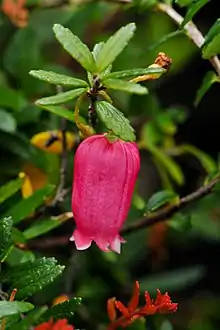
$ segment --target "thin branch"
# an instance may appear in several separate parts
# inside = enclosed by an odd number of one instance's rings
[[[122,229],[120,233],[124,235],[124,234],[128,234],[153,225],[159,222],[165,221],[170,219],[174,213],[183,209],[188,205],[198,200],[212,192],[213,187],[220,181],[220,176],[204,186],[200,187],[199,189],[192,193],[180,199],[178,205],[170,205],[166,206],[160,210],[140,219],[133,222],[133,223],[126,226]],[[49,237],[45,239],[40,239],[34,240],[29,242],[28,247],[35,248],[49,248],[61,246],[68,244],[70,235],[67,235],[59,237]]]
[[[201,48],[205,40],[202,34],[198,29],[196,25],[191,21],[190,20],[183,28],[185,31],[188,37],[193,41],[195,45]],[[180,26],[184,20],[182,16],[178,13],[170,6],[164,3],[159,3],[156,8],[165,13],[175,22]],[[219,56],[214,56],[208,60],[210,61],[210,62],[217,73],[219,77],[220,75],[220,61],[218,57]]]
[[[159,222],[168,220],[174,213],[181,210],[186,206],[191,203],[196,201],[210,193],[215,185],[219,182],[220,182],[220,178],[218,177],[204,186],[200,187],[199,189],[192,193],[184,197],[182,197],[177,205],[169,205],[156,212],[149,215],[148,216],[138,220],[129,225],[128,225],[122,229],[121,234],[127,234],[138,230],[144,228],[148,227],[154,224]]]
[[[57,189],[56,194],[51,204],[53,206],[54,206],[58,203],[63,200],[64,197],[66,192],[64,188],[65,186],[65,180],[67,172],[68,161],[67,154],[67,142],[66,135],[67,125],[67,121],[65,118],[61,118],[60,125],[61,134],[62,144],[61,164],[60,169],[60,180],[59,185]],[[57,88],[57,93],[61,93],[62,91],[62,87],[58,85]]]

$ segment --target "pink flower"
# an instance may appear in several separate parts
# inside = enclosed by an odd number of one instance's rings
[[[72,199],[72,209],[77,227],[70,240],[75,241],[77,250],[83,250],[89,248],[93,240],[100,249],[106,252],[110,249],[120,254],[120,248],[121,242],[126,242],[119,235],[119,231],[127,217],[137,176],[140,166],[140,158],[138,149],[136,144],[119,140],[111,142],[107,139],[105,135],[93,135],[82,142],[79,146],[76,153],[74,161],[74,177]]]

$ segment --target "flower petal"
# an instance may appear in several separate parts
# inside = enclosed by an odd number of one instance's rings
[[[84,250],[90,247],[92,242],[92,239],[88,237],[81,234],[79,230],[76,229],[71,237],[70,236],[70,241],[75,241],[75,243],[77,250]]]

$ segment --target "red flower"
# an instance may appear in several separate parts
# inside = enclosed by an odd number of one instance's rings
[[[72,209],[77,227],[71,238],[75,242],[77,250],[83,250],[89,248],[93,240],[101,250],[106,252],[110,249],[120,254],[120,244],[125,241],[120,237],[119,232],[123,224],[127,217],[137,176],[140,166],[140,158],[137,144],[120,140],[110,142],[105,135],[93,135],[82,142],[79,146],[76,153],[74,161],[74,177],[72,199]]]
[[[114,298],[108,299],[107,309],[109,317],[111,322],[107,330],[112,330],[116,329],[120,326],[121,327],[125,327],[129,325],[139,318],[157,313],[164,314],[175,312],[177,311],[178,303],[172,303],[171,299],[168,293],[162,294],[157,288],[157,296],[154,302],[146,290],[145,295],[146,304],[142,307],[138,307],[140,290],[138,281],[136,281],[133,293],[127,307],[120,301],[118,301]],[[116,316],[116,308],[122,315],[117,320]]]
[[[41,324],[34,328],[34,330],[74,330],[74,327],[72,325],[68,325],[67,320],[65,319],[61,319],[53,323],[53,320],[51,320],[47,322]]]

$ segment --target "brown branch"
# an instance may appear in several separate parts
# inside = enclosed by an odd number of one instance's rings
[[[212,192],[213,187],[220,181],[220,176],[210,182],[204,186],[200,187],[199,189],[192,193],[184,197],[180,198],[178,205],[170,205],[166,206],[158,211],[148,215],[147,216],[133,222],[133,223],[126,226],[122,229],[120,233],[124,235],[124,234],[128,234],[153,225],[159,222],[165,221],[170,219],[175,212],[182,210],[186,206],[196,201]],[[29,242],[28,247],[31,248],[49,248],[61,246],[68,244],[70,235],[67,235],[59,237],[49,237],[45,239],[40,239],[34,240]]]
[[[66,193],[65,188],[64,190],[65,185],[65,181],[67,170],[68,163],[67,152],[67,142],[66,135],[67,125],[67,121],[65,118],[61,118],[60,126],[62,143],[61,165],[60,168],[60,180],[59,185],[57,189],[56,194],[51,204],[49,205],[53,206],[62,201]],[[57,88],[57,93],[62,93],[62,87],[58,85]]]
[[[158,211],[148,215],[148,216],[138,220],[129,225],[128,225],[122,229],[121,234],[127,234],[138,230],[144,228],[148,227],[154,224],[159,222],[168,220],[174,213],[181,210],[187,205],[198,200],[203,197],[210,193],[215,185],[219,182],[220,182],[220,178],[218,177],[204,186],[200,187],[199,189],[192,193],[184,197],[180,198],[179,202],[176,206],[171,204],[165,207]]]
[[[191,21],[190,20],[183,28],[185,31],[188,37],[193,41],[195,45],[201,48],[205,40],[202,34],[198,29],[196,25]],[[180,26],[184,20],[182,16],[178,13],[170,6],[164,3],[159,3],[156,8],[165,13],[175,22]],[[217,72],[218,76],[220,76],[220,61],[218,57],[219,56],[214,56],[209,59],[209,60],[216,72]]]

